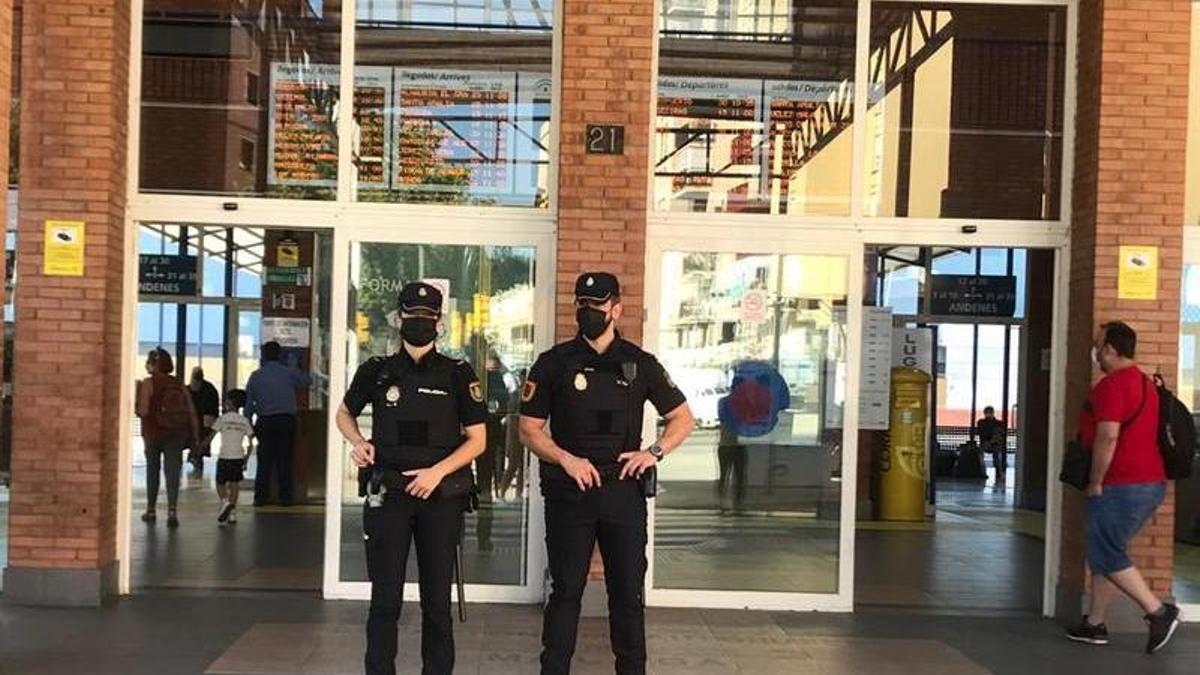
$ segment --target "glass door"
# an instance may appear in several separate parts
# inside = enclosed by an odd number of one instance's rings
[[[462,543],[463,572],[470,601],[532,602],[541,596],[543,551],[540,506],[533,456],[518,442],[517,425],[520,385],[538,353],[549,345],[552,290],[546,294],[539,270],[548,268],[549,247],[527,243],[488,245],[397,242],[385,236],[363,236],[345,242],[347,289],[344,339],[336,346],[343,350],[344,373],[333,385],[344,392],[358,367],[372,357],[394,354],[400,347],[396,299],[403,284],[420,279],[443,289],[445,303],[437,347],[441,353],[470,362],[479,377],[488,408],[486,452],[472,466],[482,497],[479,511],[466,515]],[[357,470],[338,434],[329,448],[337,468],[336,489],[340,491],[335,552],[337,575],[327,594],[342,597],[370,597],[362,534],[362,501],[357,492]],[[406,595],[416,594],[416,556],[410,556]],[[370,436],[370,406],[358,420],[365,435]]]
[[[857,305],[851,298],[851,257],[842,252],[792,254],[751,250],[668,246],[657,255],[658,306],[651,313],[651,335],[662,363],[688,397],[699,428],[659,469],[659,493],[653,508],[650,560],[649,601],[653,604],[802,609],[850,609],[854,468],[856,415],[846,414],[858,397],[848,386],[859,312],[847,313]]]

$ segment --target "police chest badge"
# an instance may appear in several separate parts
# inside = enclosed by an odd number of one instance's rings
[[[585,391],[588,386],[588,382],[587,378],[585,374],[580,372],[575,375],[574,382],[574,386],[577,391]]]
[[[469,390],[471,397],[475,402],[479,403],[483,402],[483,394],[480,382],[476,381],[471,383],[469,386]]]
[[[399,387],[396,385],[392,385],[387,389],[385,396],[386,400],[390,405],[394,405],[400,400],[401,394]]]

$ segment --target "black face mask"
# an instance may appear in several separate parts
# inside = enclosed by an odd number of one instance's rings
[[[428,345],[436,339],[437,333],[436,320],[431,318],[423,318],[411,317],[402,319],[401,330],[401,338],[409,345],[420,348]]]
[[[600,310],[588,307],[579,307],[576,314],[577,323],[582,333],[587,339],[595,340],[605,333],[611,323],[606,313]]]

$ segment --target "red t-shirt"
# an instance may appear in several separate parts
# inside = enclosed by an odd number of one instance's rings
[[[1115,422],[1122,425],[1114,456],[1102,484],[1114,485],[1161,482],[1167,479],[1158,445],[1159,407],[1157,388],[1137,367],[1128,367],[1107,375],[1095,385],[1080,417],[1080,439],[1087,448],[1093,448],[1098,422]]]

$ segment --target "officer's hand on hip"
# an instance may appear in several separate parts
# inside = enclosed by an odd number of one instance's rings
[[[571,456],[560,463],[563,469],[577,484],[581,491],[585,491],[590,488],[600,486],[601,482],[601,478],[599,473],[588,459]]]
[[[402,474],[413,478],[406,487],[406,492],[411,495],[420,499],[428,499],[436,489],[445,476],[437,469],[433,467],[406,471]]]
[[[632,476],[640,478],[645,470],[656,465],[657,461],[653,455],[649,452],[644,450],[637,450],[623,453],[618,457],[618,461],[622,463],[622,469],[619,477],[623,480]]]
[[[358,467],[365,467],[374,464],[375,454],[375,448],[371,442],[364,440],[354,445],[351,456],[352,459]]]

